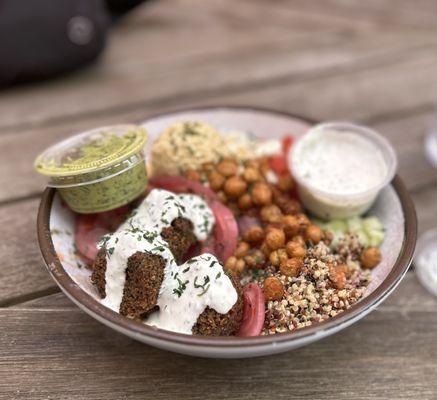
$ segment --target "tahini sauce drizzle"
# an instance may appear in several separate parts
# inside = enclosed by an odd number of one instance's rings
[[[127,259],[137,251],[145,251],[162,256],[166,261],[164,279],[158,299],[159,310],[150,316],[146,323],[160,328],[182,333],[190,334],[198,317],[208,305],[219,313],[227,313],[237,301],[237,293],[216,257],[211,254],[203,254],[178,266],[167,244],[160,234],[163,228],[168,227],[175,218],[182,217],[190,220],[193,224],[195,237],[201,241],[206,239],[211,232],[215,221],[213,213],[201,197],[195,195],[185,194],[178,195],[161,189],[153,189],[132,215],[115,233],[104,239],[107,252],[106,258],[107,264],[105,276],[106,284],[106,296],[101,303],[119,313],[126,276]]]

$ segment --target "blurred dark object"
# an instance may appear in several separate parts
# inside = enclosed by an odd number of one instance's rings
[[[113,22],[145,0],[0,0],[0,85],[3,86],[21,82],[40,80],[77,69],[95,60],[104,48],[107,32]]]

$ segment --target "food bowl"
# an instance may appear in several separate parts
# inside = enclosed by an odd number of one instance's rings
[[[58,194],[54,188],[47,188],[42,197],[38,218],[38,233],[40,248],[50,274],[65,294],[82,309],[94,318],[117,331],[142,342],[163,349],[180,353],[204,357],[237,358],[252,357],[283,352],[297,348],[321,339],[341,330],[363,318],[389,295],[399,283],[410,265],[415,247],[417,222],[413,203],[400,178],[396,176],[390,185],[384,188],[369,211],[369,215],[375,215],[382,221],[386,229],[386,237],[381,249],[383,260],[372,272],[372,281],[362,299],[347,310],[326,321],[288,333],[255,337],[205,337],[179,334],[158,329],[127,318],[103,306],[98,300],[98,293],[89,280],[90,272],[86,267],[81,267],[74,250],[73,234],[75,221],[73,213],[63,205]],[[287,134],[302,135],[312,123],[289,114],[266,110],[243,107],[210,107],[174,112],[149,118],[142,123],[152,139],[171,123],[182,120],[199,120],[209,123],[223,131],[242,130],[259,137],[276,137]]]

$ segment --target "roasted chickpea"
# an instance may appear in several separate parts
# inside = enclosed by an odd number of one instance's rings
[[[201,177],[199,172],[195,170],[191,169],[190,169],[185,172],[185,177],[188,179],[195,181],[200,181],[200,179]]]
[[[270,164],[268,158],[263,158],[260,160],[260,164],[259,168],[262,174],[265,175],[271,170]]]
[[[303,265],[303,260],[300,258],[291,258],[281,262],[280,265],[279,269],[282,274],[286,276],[292,277],[296,277],[299,273]]]
[[[282,222],[284,226],[284,232],[287,238],[291,238],[296,235],[298,234],[300,227],[299,221],[297,217],[293,215],[287,215],[283,217]]]
[[[340,290],[344,288],[346,281],[346,272],[347,268],[346,265],[342,264],[335,266],[334,266],[330,264],[329,267],[329,278],[335,288]]]
[[[216,166],[217,172],[218,172],[225,177],[230,177],[237,174],[238,167],[236,163],[233,161],[227,160],[223,160]]]
[[[228,199],[226,195],[223,191],[219,191],[217,194],[220,201],[225,204],[228,202]]]
[[[244,193],[238,200],[238,205],[240,209],[245,210],[246,210],[252,207],[253,205],[252,199],[250,195],[248,193]]]
[[[251,253],[252,256],[254,257],[257,267],[261,267],[264,265],[266,258],[263,252],[259,249],[254,249]]]
[[[264,257],[269,257],[271,253],[271,249],[269,248],[265,242],[263,242],[260,247],[260,251],[266,256]]]
[[[291,241],[294,242],[295,242],[303,246],[304,248],[306,245],[304,238],[300,235],[295,235],[297,236],[292,237]]]
[[[296,214],[296,216],[298,220],[300,228],[303,232],[309,225],[310,227],[311,222],[310,221],[306,215],[302,213],[298,213],[300,214]]]
[[[311,225],[306,228],[305,232],[305,236],[306,240],[312,242],[313,244],[317,244],[322,240],[324,235],[322,229],[315,225]]]
[[[259,170],[257,168],[251,167],[249,167],[245,169],[243,173],[243,178],[249,183],[253,183],[260,180],[261,179],[261,175]]]
[[[268,184],[263,182],[258,182],[254,184],[252,191],[252,198],[254,203],[261,206],[270,204],[272,201],[272,192]]]
[[[283,296],[284,292],[284,289],[282,284],[278,278],[274,277],[269,277],[265,279],[263,287],[264,297],[265,295],[265,300],[268,301],[281,300]]]
[[[236,272],[236,268],[237,258],[234,256],[230,256],[226,261],[224,266],[226,271],[231,272]]]
[[[363,268],[373,269],[371,268],[373,268],[380,263],[381,259],[381,254],[380,250],[376,247],[369,247],[363,251],[361,255],[361,263]]]
[[[271,205],[263,206],[260,211],[260,216],[262,221],[269,223],[277,223],[281,222],[283,216],[281,210],[276,205],[272,204]]]
[[[286,192],[290,192],[294,187],[294,181],[291,175],[287,174],[288,175],[282,176],[278,179],[278,186],[281,191]]]
[[[301,244],[296,242],[290,241],[286,243],[286,248],[285,246],[288,255],[292,258],[305,258],[306,254],[306,250],[304,246]]]
[[[333,233],[329,231],[325,231],[324,234],[324,239],[323,239],[325,243],[325,244],[330,245],[333,240],[334,237]]]
[[[244,259],[246,266],[250,269],[254,268],[256,266],[256,262],[253,256],[249,254],[244,257]]]
[[[287,260],[288,258],[287,254],[285,250],[285,249],[280,248],[280,249],[275,250],[270,253],[269,258],[270,263],[275,267],[278,267],[281,263],[282,262]]]
[[[241,196],[246,192],[247,188],[247,184],[242,178],[237,176],[234,176],[227,179],[224,184],[224,191],[228,197],[233,198],[237,198]]]
[[[265,241],[269,248],[273,250],[279,249],[285,245],[285,235],[282,229],[272,228],[266,235]]]
[[[246,242],[240,242],[237,247],[234,253],[234,254],[237,258],[241,258],[247,255],[250,249],[250,245]]]
[[[254,227],[249,228],[247,232],[245,233],[244,237],[248,242],[253,243],[261,242],[263,240],[265,236],[264,231],[261,227],[257,226],[252,226]]]
[[[259,169],[259,167],[260,163],[258,159],[249,159],[244,162],[244,167],[247,168],[252,168]]]
[[[235,268],[237,273],[241,273],[245,270],[246,266],[245,261],[242,259],[238,259],[240,260],[237,260]]]
[[[223,186],[225,182],[225,177],[220,174],[216,171],[212,170],[214,171],[209,172],[207,176],[208,181],[211,189],[215,191],[216,191],[220,190]]]
[[[215,167],[214,163],[210,162],[207,162],[202,164],[202,170],[206,172],[209,172],[215,169]]]

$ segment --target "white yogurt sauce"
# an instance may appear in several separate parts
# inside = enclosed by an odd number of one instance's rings
[[[382,182],[387,174],[387,166],[380,149],[368,140],[352,132],[338,132],[334,130],[313,131],[304,137],[299,144],[298,156],[292,159],[292,171],[309,185],[317,189],[334,194],[354,194],[363,192],[376,186]]]
[[[200,315],[208,305],[219,313],[227,313],[237,301],[237,292],[216,257],[210,254],[204,254],[194,258],[178,266],[166,242],[160,235],[163,228],[169,227],[174,219],[181,217],[190,220],[193,224],[193,231],[197,239],[201,241],[205,240],[211,232],[215,222],[212,211],[200,196],[185,194],[178,195],[161,189],[154,189],[134,212],[132,216],[113,234],[104,238],[102,245],[105,244],[107,251],[106,259],[107,263],[105,276],[106,284],[106,296],[101,303],[118,313],[122,299],[126,276],[125,272],[128,258],[137,251],[146,251],[163,257],[166,262],[164,278],[158,298],[159,311],[150,316],[146,323],[160,328],[182,333],[191,334],[191,330]]]

